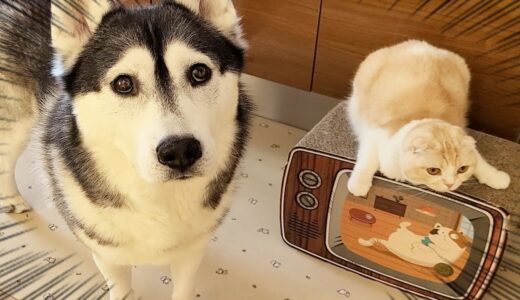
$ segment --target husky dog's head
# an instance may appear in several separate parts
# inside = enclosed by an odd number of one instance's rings
[[[81,140],[91,152],[111,148],[107,153],[118,159],[125,158],[143,180],[154,183],[211,174],[223,166],[232,154],[238,129],[236,122],[241,100],[239,77],[243,64],[243,51],[246,46],[243,40],[238,18],[231,0],[193,0],[165,1],[161,4],[134,9],[125,8],[107,0],[52,1],[53,20],[52,42],[64,69],[63,82],[67,101],[71,101],[71,109]]]

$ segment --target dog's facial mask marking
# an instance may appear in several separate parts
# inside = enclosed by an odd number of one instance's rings
[[[66,91],[72,96],[74,111],[80,132],[90,146],[108,142],[115,146],[138,172],[141,178],[151,182],[161,182],[185,176],[211,174],[225,163],[233,136],[221,129],[234,126],[238,95],[238,76],[243,64],[242,42],[238,27],[238,19],[230,1],[196,1],[202,10],[190,10],[183,6],[169,2],[140,11],[111,7],[106,0],[93,12],[95,22],[80,22],[64,13],[61,8],[53,7],[53,13],[74,30],[74,34],[70,35],[54,30],[53,43],[57,51],[62,57],[68,74],[64,78]],[[187,148],[190,159],[198,158],[188,170],[183,164],[180,171],[159,158],[158,147],[166,140],[179,140],[188,137],[197,141]],[[78,1],[87,8],[95,1]]]
[[[104,17],[112,10],[112,14],[120,14],[127,11],[117,3],[119,1],[99,0],[76,0],[72,1],[53,1],[51,7],[52,17],[60,26],[52,26],[52,45],[61,57],[64,68],[68,71],[73,66],[84,46],[99,28],[104,21]],[[210,24],[239,49],[247,49],[247,43],[243,38],[243,34],[240,25],[240,20],[231,1],[227,0],[183,0],[171,1],[165,0],[162,5],[152,6],[154,10],[169,9],[180,10],[179,3]],[[171,19],[168,21],[175,21]]]
[[[184,7],[176,5],[153,6],[145,10],[136,11],[132,10],[116,9],[105,15],[94,33],[87,32],[77,37],[57,38],[54,43],[62,46],[55,49],[65,60],[65,66],[69,71],[65,79],[66,90],[73,95],[100,90],[99,79],[104,77],[107,71],[120,60],[121,54],[134,46],[146,47],[150,50],[154,58],[156,76],[162,91],[166,94],[172,90],[167,85],[171,80],[169,72],[163,60],[167,45],[175,41],[180,41],[211,58],[221,73],[228,71],[240,72],[243,65],[243,50],[234,43],[219,30]],[[71,51],[62,51],[63,47],[74,48],[74,55],[70,54]],[[203,66],[197,66],[198,75],[206,76],[200,72]],[[71,58],[73,63],[68,63]]]
[[[238,95],[238,75],[234,72],[229,71],[221,73],[218,62],[182,42],[174,42],[167,45],[163,59],[171,80],[167,85],[172,89],[168,94],[160,91],[154,56],[147,47],[134,47],[125,52],[117,63],[109,69],[99,85],[99,90],[77,95],[74,101],[74,111],[78,125],[86,143],[92,146],[111,143],[123,154],[129,164],[134,166],[140,176],[148,182],[161,182],[173,179],[210,174],[223,164],[230,150],[221,145],[227,145],[234,136],[220,133],[233,131],[225,130],[226,126],[234,126]],[[126,81],[117,85],[123,92],[115,88],[118,80]],[[177,141],[164,147],[166,141]]]

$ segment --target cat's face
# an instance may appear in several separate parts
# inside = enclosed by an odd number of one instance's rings
[[[472,176],[477,160],[476,148],[474,139],[469,136],[459,127],[437,120],[433,120],[428,122],[422,123],[413,128],[407,135],[402,146],[399,161],[401,172],[408,181],[416,185],[423,184],[432,189],[443,192],[457,189],[461,184]]]

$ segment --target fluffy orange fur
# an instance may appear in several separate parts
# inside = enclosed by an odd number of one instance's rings
[[[357,100],[356,113],[370,126],[386,129],[393,133],[410,121],[427,118],[441,119],[455,125],[464,127],[466,123],[465,115],[468,109],[468,94],[470,74],[465,62],[461,57],[451,52],[433,47],[424,42],[416,41],[408,41],[392,47],[381,49],[369,55],[360,66],[353,82],[355,96]]]
[[[375,51],[362,62],[353,80],[353,92],[348,103],[349,118],[360,144],[356,165],[349,181],[349,191],[358,196],[368,193],[375,172],[379,170],[388,177],[417,184],[423,184],[435,190],[442,191],[454,190],[473,175],[481,182],[498,189],[506,188],[511,180],[507,174],[494,168],[485,161],[477,151],[474,139],[465,132],[466,116],[469,105],[468,95],[470,78],[470,72],[463,58],[452,52],[432,46],[426,42],[411,40],[400,44]]]

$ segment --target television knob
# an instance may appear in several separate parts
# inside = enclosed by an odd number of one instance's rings
[[[318,206],[318,201],[316,197],[312,194],[308,192],[299,192],[296,196],[296,200],[299,205],[300,206],[305,209],[310,210],[316,209]]]
[[[299,182],[305,187],[311,189],[315,189],[320,187],[321,185],[321,177],[315,172],[311,170],[301,170],[299,174]]]

